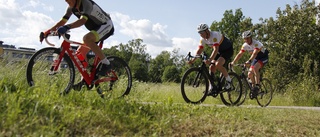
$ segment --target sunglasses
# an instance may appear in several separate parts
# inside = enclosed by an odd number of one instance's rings
[[[205,33],[205,30],[201,30],[203,31],[200,31],[197,33],[201,34]]]

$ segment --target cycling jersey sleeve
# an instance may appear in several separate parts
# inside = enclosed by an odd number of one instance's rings
[[[72,8],[71,7],[67,7],[66,12],[62,18],[62,20],[66,21],[67,22],[71,16],[72,14]]]

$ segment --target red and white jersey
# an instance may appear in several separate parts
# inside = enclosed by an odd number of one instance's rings
[[[207,45],[211,47],[214,46],[219,46],[222,42],[224,37],[223,36],[221,33],[214,31],[210,31],[210,37],[207,39],[201,38],[200,41],[199,46],[203,46]]]
[[[252,39],[252,43],[249,45],[248,43],[244,43],[242,46],[241,51],[243,52],[247,51],[251,54],[252,54],[254,50],[258,50],[259,52],[257,56],[257,58],[266,56],[267,54],[268,56],[268,52],[261,42],[260,42],[256,40]]]
[[[216,31],[210,31],[210,37],[208,39],[200,38],[200,40],[199,47],[202,48],[206,45],[211,47],[215,46],[219,46],[219,51],[223,51],[232,47],[232,45],[228,44],[224,44],[224,45],[222,44],[224,40],[228,40],[224,35]]]

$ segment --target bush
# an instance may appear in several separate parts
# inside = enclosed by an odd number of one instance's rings
[[[306,106],[320,106],[320,96],[318,87],[318,83],[316,79],[317,78],[312,77],[308,78],[304,78],[303,80],[296,80],[288,85],[287,87],[288,87],[286,91],[288,92],[286,94],[292,98],[293,102],[295,105]]]

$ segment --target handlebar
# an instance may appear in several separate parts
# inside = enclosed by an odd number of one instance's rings
[[[40,33],[40,40],[42,43],[43,38],[47,44],[51,46],[56,46],[50,42],[49,41],[47,38],[50,36],[58,36],[60,38],[62,36],[64,40],[65,41],[71,44],[84,45],[84,44],[79,42],[73,41],[68,38],[70,38],[70,34],[66,34],[68,33],[64,34],[60,35],[61,34],[54,33],[54,32],[53,30],[50,34],[45,37],[43,32]]]
[[[198,55],[192,56],[190,51],[185,57],[186,60],[189,61],[190,61],[191,58],[202,58],[204,61],[206,58],[206,54],[204,52],[200,55]]]

